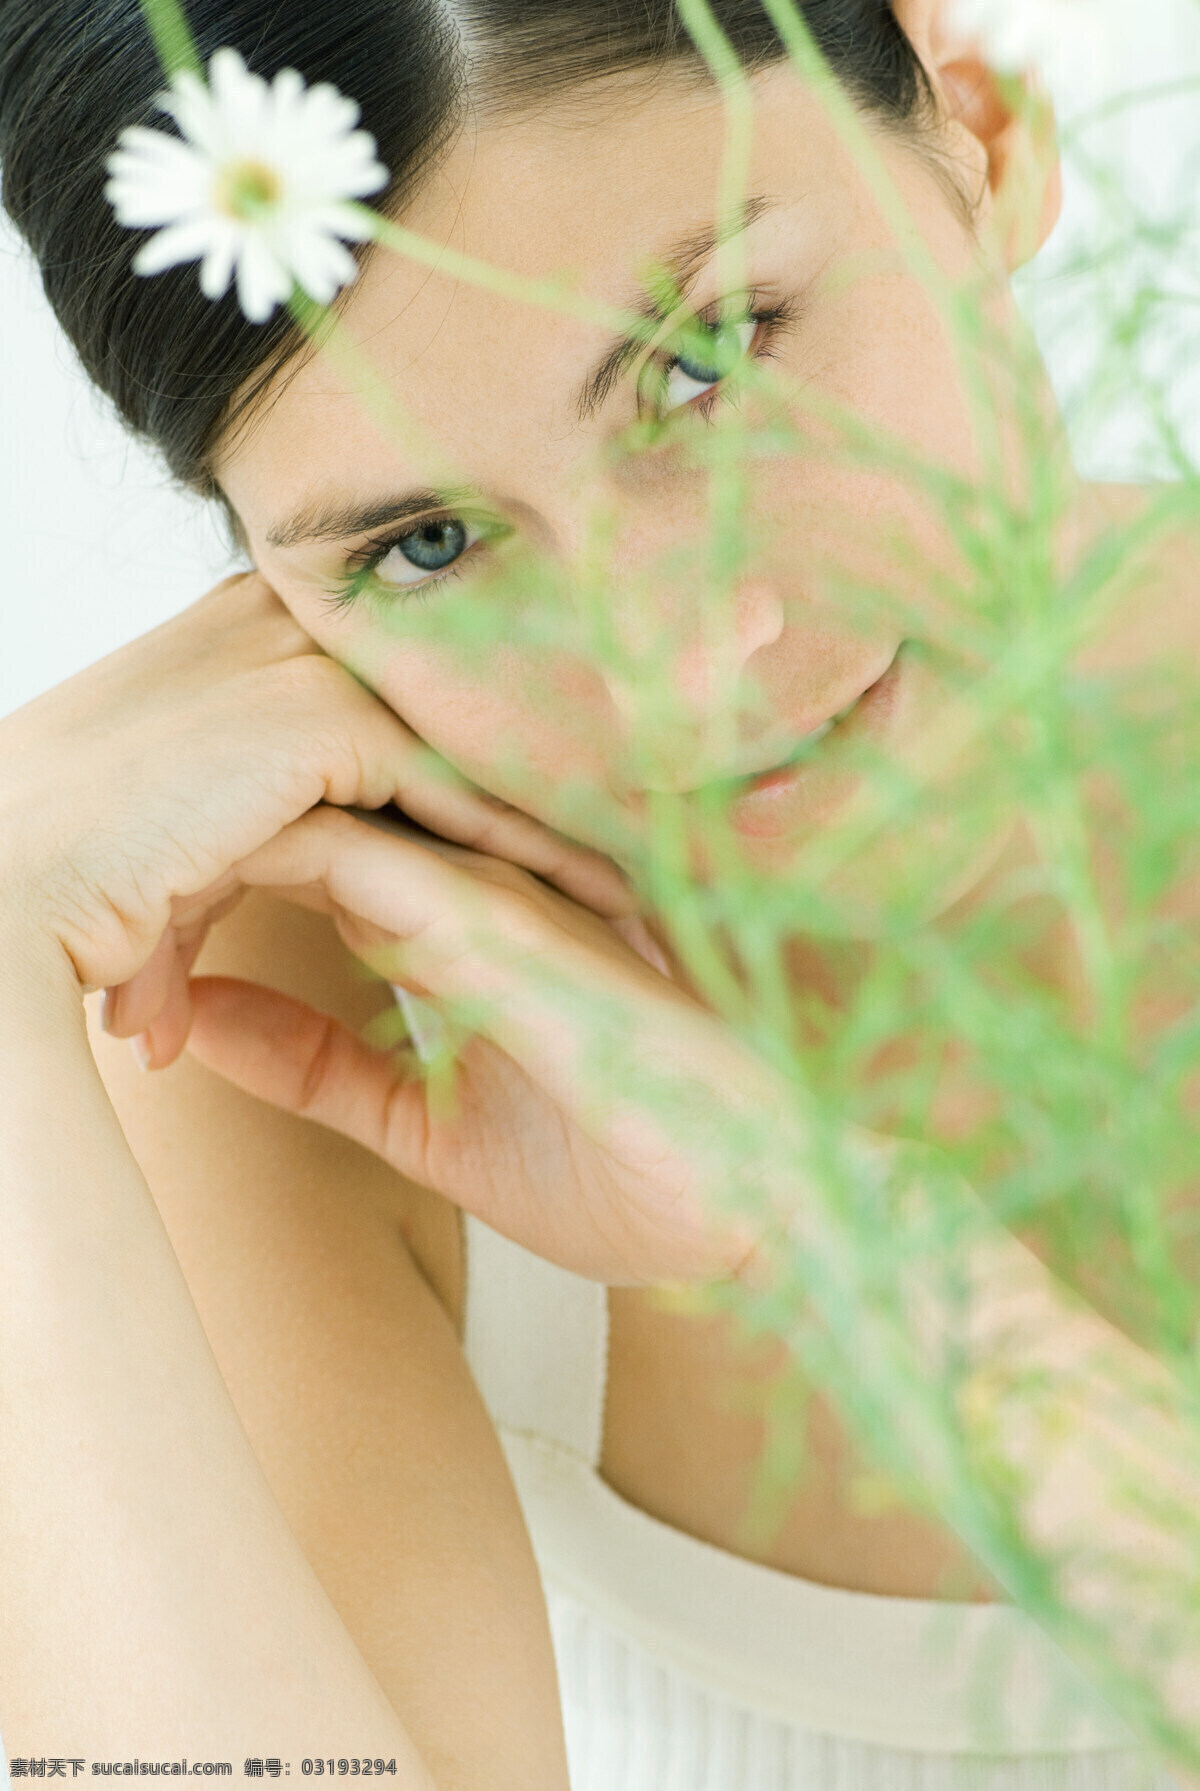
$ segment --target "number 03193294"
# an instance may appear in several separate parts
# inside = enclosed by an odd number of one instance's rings
[[[397,1770],[395,1757],[386,1761],[381,1758],[368,1759],[337,1757],[321,1758],[304,1758],[301,1763],[302,1774],[313,1776],[334,1775],[377,1775],[387,1773],[395,1776]]]

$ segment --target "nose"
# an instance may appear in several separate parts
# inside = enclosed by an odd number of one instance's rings
[[[778,641],[784,630],[784,604],[772,581],[747,577],[725,593],[708,593],[690,604],[682,622],[677,599],[668,615],[660,615],[653,604],[635,618],[635,627],[620,630],[625,652],[621,669],[601,669],[601,675],[620,720],[632,757],[630,777],[641,787],[675,794],[738,771],[737,761],[756,741],[772,734],[771,721],[762,714],[763,695],[750,662],[756,653]]]
[[[676,684],[682,698],[701,715],[725,695],[724,683],[739,681],[745,665],[759,647],[772,644],[783,633],[783,606],[773,586],[759,580],[739,585],[733,595],[733,614],[728,629],[718,612],[713,625],[702,631],[701,637],[681,647],[675,663]]]

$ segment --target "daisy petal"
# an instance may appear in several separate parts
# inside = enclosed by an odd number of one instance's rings
[[[209,164],[192,149],[170,140],[165,140],[175,154],[154,159],[132,152],[117,151],[109,158],[108,169],[111,177],[105,188],[105,194],[120,223],[137,229],[168,222],[204,203],[211,178]]]
[[[318,204],[306,209],[304,214],[306,225],[350,241],[358,242],[371,240],[375,233],[374,223],[371,216],[357,211],[348,204]]]
[[[351,283],[357,276],[358,268],[351,254],[336,238],[302,226],[289,231],[285,251],[286,259],[298,283],[316,303],[328,304],[340,286]]]
[[[222,146],[220,121],[209,90],[197,76],[187,70],[176,72],[170,92],[161,96],[158,103],[161,109],[173,117],[184,138],[198,149],[210,156],[220,155]]]
[[[250,322],[264,322],[270,317],[279,302],[289,296],[292,284],[290,277],[258,234],[247,233],[240,250],[237,265],[237,286],[239,302],[244,314]]]
[[[201,265],[199,282],[203,295],[214,300],[222,298],[228,290],[235,269],[240,242],[238,230],[231,226],[224,234],[213,238]]]
[[[201,215],[172,224],[160,230],[138,250],[132,263],[134,272],[140,275],[152,275],[163,271],[169,267],[197,259],[208,252],[212,239],[212,225],[208,216]]]

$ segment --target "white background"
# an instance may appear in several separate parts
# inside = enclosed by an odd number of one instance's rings
[[[42,296],[35,271],[7,224],[0,223],[0,524],[3,543],[0,607],[0,716],[178,610],[233,567],[214,517],[171,486],[153,460],[127,438],[89,389]],[[1059,36],[1045,68],[1065,123],[1105,95],[1200,73],[1200,0],[997,0],[1001,6],[1025,5],[1053,34],[1056,18],[1073,11],[1100,24],[1098,37]],[[1077,319],[1098,315],[1122,273],[1101,261],[1089,187],[1069,173],[1066,211],[1059,233],[1022,281],[1022,295],[1062,393],[1069,392],[1086,367],[1090,344]],[[1087,139],[1115,164],[1140,207],[1173,217],[1200,191],[1200,95],[1199,91],[1171,101],[1148,102],[1126,111]],[[1134,477],[1163,468],[1146,454],[1136,403],[1127,400],[1102,428],[1093,418],[1076,430],[1076,459],[1094,477]],[[1179,416],[1200,461],[1200,354],[1164,332],[1163,351]],[[1183,288],[1186,256],[1173,269],[1175,288]],[[1061,271],[1082,252],[1084,272]]]

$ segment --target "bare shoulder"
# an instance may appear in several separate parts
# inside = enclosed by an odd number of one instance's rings
[[[1186,811],[1169,786],[1173,779],[1193,780],[1193,755],[1200,726],[1200,528],[1200,508],[1172,504],[1161,527],[1145,528],[1162,496],[1183,499],[1178,488],[1149,485],[1101,485],[1092,489],[1096,514],[1119,542],[1128,537],[1130,551],[1116,590],[1120,598],[1075,666],[1086,675],[1116,675],[1115,691],[1126,678],[1139,696],[1139,713],[1162,718],[1144,737],[1153,754],[1138,771],[1137,795],[1103,769],[1087,779],[1098,891],[1117,931],[1127,926],[1124,900],[1130,854],[1157,854],[1165,870],[1154,901],[1164,945],[1143,957],[1144,980],[1134,1005],[1137,1032],[1145,1040],[1182,1019],[1191,1006],[1191,990],[1179,973],[1178,935],[1200,938],[1200,840],[1187,828]],[[1082,966],[1075,964],[1075,980],[1082,988]],[[1172,827],[1180,829],[1179,839],[1169,842]]]
[[[1156,756],[1141,773],[1145,787],[1131,806],[1129,790],[1107,770],[1098,770],[1085,784],[1099,855],[1099,882],[1106,899],[1116,903],[1112,918],[1122,921],[1118,894],[1123,882],[1111,853],[1162,849],[1165,829],[1184,813],[1155,798],[1168,794],[1174,776],[1190,781],[1200,713],[1200,507],[1182,502],[1185,493],[1173,487],[1113,485],[1090,488],[1094,518],[1120,542],[1128,538],[1129,550],[1113,587],[1117,599],[1074,663],[1078,673],[1113,679],[1112,689],[1132,691],[1139,715],[1159,717],[1165,724],[1144,735]],[[1174,877],[1161,893],[1157,919],[1200,936],[1200,840],[1181,837],[1173,854]],[[1182,990],[1177,977],[1167,976],[1169,988],[1146,1008],[1150,1028],[1166,1015],[1177,1017]],[[1180,500],[1162,511],[1161,525],[1154,516],[1161,496]],[[1148,767],[1161,761],[1160,785]]]
[[[1200,506],[1178,504],[1159,526],[1148,527],[1161,496],[1182,497],[1175,487],[1114,485],[1088,487],[1086,528],[1129,542],[1121,575],[1114,587],[1119,599],[1077,661],[1080,670],[1100,672],[1131,670],[1151,666],[1172,655],[1177,665],[1190,664],[1200,685]]]
[[[439,1784],[564,1786],[566,1774],[550,1634],[537,1569],[500,1442],[465,1362],[457,1334],[460,1273],[457,1210],[338,1134],[256,1101],[185,1054],[165,1071],[140,1072],[127,1043],[98,1030],[98,998],[88,999],[89,1029],[100,1073],[165,1225],[223,1379],[275,1500],[360,1652],[403,1719]],[[262,981],[361,1028],[390,998],[386,987],[366,980],[326,919],[254,892],[211,934],[196,969]]]

